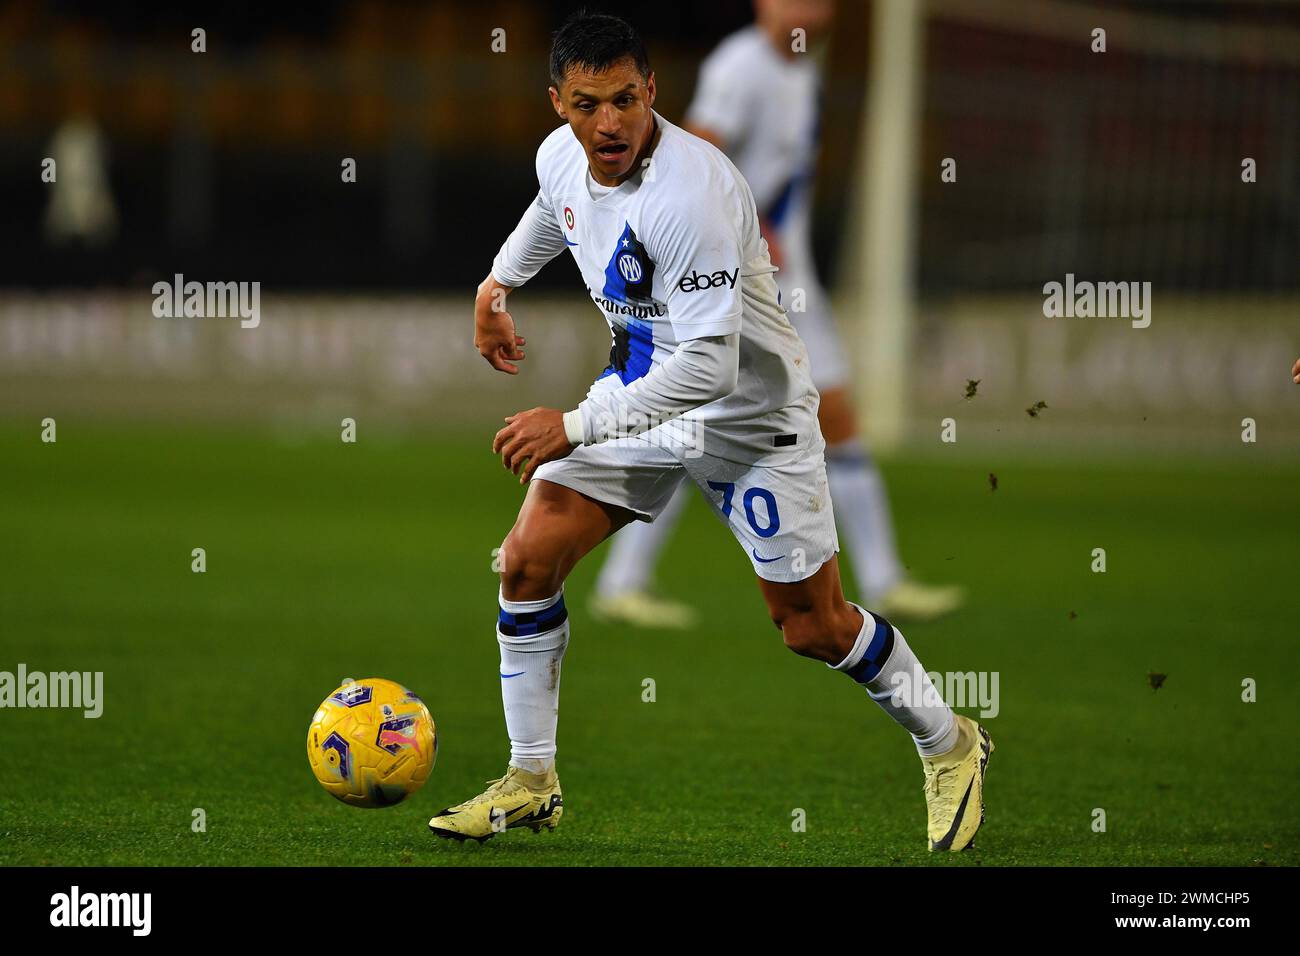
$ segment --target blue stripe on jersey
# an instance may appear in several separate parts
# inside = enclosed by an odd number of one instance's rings
[[[603,378],[609,375],[617,375],[625,386],[647,374],[651,367],[654,348],[652,323],[640,320],[628,319],[626,325],[616,326],[614,333],[615,342],[611,352],[611,363],[598,378]]]
[[[654,265],[627,221],[605,270],[604,296],[612,300],[632,305],[651,301]],[[654,351],[653,323],[629,317],[614,324],[610,363],[599,378],[615,373],[626,386],[649,372]]]
[[[628,328],[630,345],[627,372],[623,375],[624,385],[645,375],[651,367],[654,348],[652,323],[638,320],[628,322]]]

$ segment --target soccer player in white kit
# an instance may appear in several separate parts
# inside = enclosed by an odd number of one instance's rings
[[[503,545],[497,628],[502,696],[511,754],[507,772],[476,797],[436,813],[428,825],[437,836],[482,840],[510,828],[555,829],[564,803],[555,766],[560,674],[570,630],[562,583],[579,559],[629,520],[653,521],[682,482],[695,483],[750,557],[770,614],[789,648],[847,674],[914,738],[925,771],[930,849],[957,850],[968,846],[983,818],[983,776],[992,745],[985,730],[943,703],[900,632],[885,619],[845,600],[840,587],[835,529],[806,351],[781,306],[753,195],[725,154],[654,113],[655,83],[642,42],[626,21],[585,12],[572,17],[555,35],[551,56],[551,102],[565,124],[548,136],[537,152],[538,195],[496,257],[475,301],[475,346],[495,369],[515,375],[526,344],[505,307],[505,297],[567,247],[612,335],[611,363],[575,410],[536,408],[510,416],[492,443],[504,466],[530,485],[516,522]]]
[[[826,466],[836,515],[850,553],[861,600],[894,620],[928,620],[956,609],[963,598],[959,588],[928,586],[907,578],[897,552],[884,482],[857,431],[844,347],[813,261],[811,234],[812,176],[817,146],[819,70],[812,54],[793,50],[795,28],[813,41],[827,30],[833,12],[834,0],[756,0],[757,23],[726,37],[702,64],[698,86],[686,118],[686,128],[728,153],[752,189],[777,273],[776,279],[792,322],[808,350],[813,383],[820,392],[819,421],[827,443]],[[653,524],[636,522],[614,536],[590,606],[595,617],[643,626],[690,627],[697,616],[689,605],[655,594],[650,587],[655,565],[687,500],[682,488]]]

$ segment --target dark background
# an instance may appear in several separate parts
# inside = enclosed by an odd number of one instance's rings
[[[280,289],[450,289],[476,282],[535,188],[531,155],[556,120],[546,99],[548,35],[578,2],[333,2],[225,4],[16,2],[0,6],[0,196],[9,242],[0,262],[0,286],[40,288],[135,284],[175,272],[256,279]],[[1166,289],[1276,291],[1298,288],[1300,204],[1295,178],[1276,174],[1296,167],[1300,72],[1295,58],[1177,50],[1178,22],[1210,29],[1229,24],[1267,30],[1300,22],[1300,10],[1292,3],[1082,3],[1016,5],[1017,23],[996,26],[934,16],[924,44],[919,281],[923,295],[1036,287],[1044,274],[1138,275]],[[816,226],[817,253],[833,285],[848,196],[859,180],[857,148],[870,45],[868,4],[844,0],[827,52]],[[69,117],[90,117],[104,135],[118,223],[113,239],[94,246],[46,241],[41,224],[49,193],[38,172],[56,128]],[[593,3],[631,16],[648,41],[665,116],[680,121],[702,57],[722,36],[750,21],[749,0],[662,4],[635,11]],[[1061,29],[1062,8],[1109,27],[1109,51],[1101,58],[1088,50],[1087,30]],[[959,157],[959,183],[944,186],[931,174],[945,155]],[[1243,153],[1258,160],[1261,182],[1243,189],[1236,175]],[[207,53],[190,53],[190,29],[207,30]],[[339,181],[344,156],[357,159],[358,182]],[[489,51],[494,27],[506,29],[507,52]],[[554,287],[568,276],[550,269],[538,282]],[[1141,17],[1159,12],[1158,31]]]

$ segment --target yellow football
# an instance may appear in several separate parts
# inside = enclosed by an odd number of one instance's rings
[[[436,727],[427,707],[418,696],[395,682],[379,679],[348,681],[331,693],[320,705],[310,723],[307,742],[308,758],[313,774],[328,793],[348,805],[365,808],[393,806],[423,786],[435,763],[437,748]]]

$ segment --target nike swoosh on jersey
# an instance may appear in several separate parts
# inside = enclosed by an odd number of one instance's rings
[[[508,674],[501,673],[500,677],[504,679],[519,676],[526,672],[516,672],[518,673]]]
[[[754,558],[761,563],[771,563],[779,560],[785,557],[785,555],[781,555],[771,558],[764,558],[758,555],[755,549],[751,549]]]

